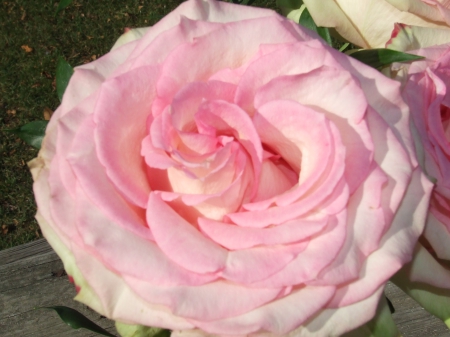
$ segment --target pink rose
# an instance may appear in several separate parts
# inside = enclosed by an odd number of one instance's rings
[[[130,32],[110,53],[91,63],[76,68],[60,106],[51,119],[39,157],[31,163],[38,210],[37,218],[48,240],[61,257],[80,291],[76,298],[110,318],[128,324],[163,327],[174,330],[173,335],[242,335],[285,334],[294,331],[295,336],[319,336],[340,335],[372,319],[385,283],[411,256],[413,247],[423,228],[431,185],[417,166],[408,125],[408,109],[399,94],[399,84],[374,70],[324,45],[316,36],[272,11],[209,0],[192,0],[183,4],[150,29]]]
[[[365,48],[384,48],[386,42],[389,38],[395,23],[400,23],[424,27],[441,28],[445,28],[450,35],[450,2],[438,0],[328,0],[303,0],[304,3],[318,26],[330,27],[335,28],[342,37],[356,45]]]
[[[426,59],[408,64],[394,64],[391,68],[392,74],[403,83],[403,95],[410,107],[416,132],[414,132],[419,162],[425,173],[436,183],[430,201],[429,212],[423,237],[420,241],[422,245],[417,246],[413,262],[404,272],[405,276],[396,282],[421,303],[426,309],[442,319],[450,326],[450,271],[449,267],[450,253],[450,35],[441,30],[398,25],[389,44],[390,48],[423,56]],[[413,50],[415,46],[420,49]]]

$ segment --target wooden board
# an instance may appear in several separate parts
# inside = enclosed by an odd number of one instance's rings
[[[100,336],[83,329],[73,330],[61,321],[54,310],[34,309],[38,307],[62,305],[74,308],[113,334],[118,335],[114,327],[114,322],[105,318],[83,305],[71,299],[75,296],[75,289],[64,274],[62,262],[44,239],[33,242],[6,250],[0,251],[0,337],[60,337],[70,337],[74,336],[83,337]],[[393,316],[403,337],[450,337],[450,332],[442,321],[431,315],[422,308],[413,300],[392,284],[388,284],[386,291],[396,310]]]
[[[65,324],[53,310],[34,309],[38,307],[61,305],[71,307],[79,311],[96,323],[117,336],[113,322],[105,318],[83,305],[73,300],[76,293],[74,287],[65,275],[62,262],[44,239],[6,250],[0,252],[0,337],[26,337],[30,336],[43,337],[66,337],[73,336],[83,337],[100,336],[85,329],[74,330]],[[17,254],[21,259],[13,257]]]
[[[385,289],[385,294],[391,301],[395,309],[396,310],[392,316],[397,325],[400,333],[405,337],[450,337],[450,331],[442,321],[429,313],[415,301],[396,286],[389,282]]]

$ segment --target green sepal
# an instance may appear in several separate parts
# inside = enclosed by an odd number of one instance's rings
[[[15,129],[7,130],[3,130],[5,131],[13,133],[28,144],[38,149],[40,149],[45,133],[46,127],[49,121],[42,120],[37,121],[33,121]]]
[[[150,327],[139,325],[131,325],[123,323],[116,321],[115,324],[117,330],[122,337],[170,337],[171,331],[166,329],[158,328],[154,327]]]
[[[391,281],[421,305],[425,310],[439,318],[450,328],[450,290],[436,287],[419,282],[412,282],[408,279],[407,270],[402,270],[394,276]]]
[[[423,306],[427,311],[441,319],[450,329],[450,291],[447,289],[438,288],[425,284],[417,284],[414,289],[409,289],[408,292],[409,295]]]
[[[364,326],[358,327],[358,328],[346,333],[340,337],[363,337],[361,336],[368,337],[375,337],[372,333],[367,325],[362,325]]]
[[[332,40],[330,34],[329,29],[325,27],[318,27],[315,23],[307,8],[305,8],[302,12],[300,16],[299,24],[303,26],[304,27],[316,32],[321,37],[323,38],[328,45],[332,46]]]
[[[369,337],[399,337],[400,335],[394,322],[391,314],[391,310],[388,303],[388,299],[383,295],[382,295],[378,304],[374,318],[362,326],[345,334],[340,337],[362,337],[360,336]]]
[[[153,336],[155,337],[170,337],[171,335],[171,330],[166,329],[162,329],[162,330],[158,332],[158,333]]]
[[[74,71],[72,66],[66,61],[61,57],[59,57],[56,70],[56,89],[59,100],[61,101],[67,86],[72,75]]]
[[[70,5],[73,1],[74,0],[62,0],[60,1],[55,14],[56,15],[61,11]]]
[[[381,49],[369,49],[359,50],[354,52],[348,55],[372,67],[378,69],[391,64],[395,62],[406,62],[419,60],[425,57],[401,52],[389,49],[379,48]]]
[[[397,327],[392,317],[391,310],[388,300],[384,295],[382,295],[377,308],[375,317],[370,321],[367,324],[372,333],[376,337],[396,337],[401,336],[397,329]]]
[[[73,329],[77,329],[82,328],[89,330],[98,334],[110,337],[116,337],[110,333],[93,322],[79,312],[71,308],[63,306],[52,306],[50,307],[40,307],[35,309],[48,309],[55,310],[62,320]]]

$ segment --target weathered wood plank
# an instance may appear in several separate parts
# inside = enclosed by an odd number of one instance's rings
[[[404,337],[450,337],[450,331],[442,321],[436,317],[430,314],[415,301],[392,283],[388,283],[385,290],[385,294],[391,301],[397,311],[393,314],[393,318],[397,325],[400,331]]]
[[[35,311],[35,307],[63,305],[76,309],[113,334],[117,335],[112,321],[102,317],[82,304],[72,300],[75,295],[74,288],[65,275],[60,275],[64,268],[61,261],[44,239],[42,239],[31,243],[6,250],[0,252],[0,336],[5,337],[25,337],[29,336],[40,337],[55,337],[59,336],[68,337],[91,337],[99,336],[84,329],[76,330],[72,329],[62,322],[54,311],[41,309]],[[450,337],[450,332],[443,322],[428,313],[413,300],[392,284],[388,284],[385,292],[392,302],[396,310],[393,316],[403,337]]]
[[[49,252],[53,252],[53,250],[50,246],[45,239],[40,239],[32,242],[14,247],[4,250],[0,251],[0,266],[8,264],[31,257],[34,257]]]
[[[84,329],[74,330],[65,324],[53,310],[40,309],[36,310],[33,308],[48,306],[63,305],[74,308],[113,334],[117,335],[114,326],[114,322],[102,317],[87,307],[73,300],[75,293],[74,287],[68,280],[67,276],[59,276],[63,270],[63,264],[59,258],[48,245],[45,240],[40,240],[33,245],[28,244],[34,255],[30,255],[25,249],[16,248],[23,259],[9,258],[10,252],[0,251],[0,336],[5,337],[25,337],[29,336],[42,337],[46,336],[53,337],[93,337],[98,335]],[[10,263],[4,263],[6,259]]]

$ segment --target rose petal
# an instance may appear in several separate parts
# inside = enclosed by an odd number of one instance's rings
[[[166,285],[197,285],[212,281],[218,277],[211,274],[206,274],[201,275],[189,272],[170,260],[160,249],[152,239],[153,234],[149,228],[147,238],[142,238],[123,228],[112,219],[108,218],[93,205],[80,188],[77,191],[77,227],[87,249],[109,269],[123,275],[128,275],[153,284]]]
[[[450,42],[449,31],[448,29],[431,28],[425,27],[411,26],[403,24],[395,24],[391,39],[386,44],[386,48],[404,52],[411,51],[415,51],[424,48],[445,44]]]
[[[329,264],[333,261],[344,244],[347,230],[346,221],[346,212],[344,211],[337,215],[329,217],[327,227],[317,235],[310,240],[306,249],[302,252],[282,270],[276,274],[260,282],[256,282],[251,286],[260,287],[279,287],[296,285],[315,281],[319,273]]]
[[[438,24],[426,19],[421,15],[418,16],[408,12],[402,11],[390,4],[391,0],[368,0],[356,3],[354,1],[342,0],[329,0],[318,2],[310,0],[304,1],[315,23],[319,26],[336,28],[337,32],[346,39],[354,44],[364,48],[383,48],[385,43],[389,39],[394,23],[399,22],[412,25],[432,27],[437,27]],[[406,1],[395,1],[396,5],[400,3],[404,4]],[[433,21],[440,16],[433,15]]]
[[[151,68],[147,67],[134,70],[103,83],[98,98],[94,113],[94,120],[96,124],[95,138],[97,153],[99,160],[104,167],[109,178],[117,189],[130,201],[140,207],[144,208],[147,202],[150,189],[144,169],[144,161],[140,152],[141,142],[145,135],[145,121],[150,113],[151,103],[155,89],[155,79],[158,75],[158,68]],[[114,130],[121,130],[115,133]],[[127,161],[127,165],[122,164]]]
[[[320,48],[321,44],[318,40],[304,41],[282,45],[274,51],[262,56],[251,63],[243,75],[240,81],[236,93],[235,102],[252,116],[256,106],[254,104],[255,96],[259,88],[266,84],[275,78],[288,75],[295,75],[307,73],[322,66],[326,63],[327,53],[323,48]],[[297,61],[295,55],[304,55],[301,62]],[[272,65],[267,68],[267,64]]]
[[[46,172],[49,186],[48,195],[51,196],[49,208],[50,208],[51,219],[58,224],[57,229],[57,233],[64,233],[64,237],[70,238],[70,241],[80,245],[82,241],[75,225],[75,220],[74,216],[76,209],[76,186],[73,195],[65,189],[62,180],[59,162],[62,159],[56,154],[48,172]],[[65,240],[62,241],[67,244]],[[43,189],[43,185],[42,187],[39,189]],[[43,214],[48,215],[44,212]]]
[[[393,220],[392,225],[382,238],[379,249],[369,256],[361,269],[362,273],[356,280],[356,281],[338,289],[334,298],[328,305],[336,308],[356,303],[366,298],[382,285],[404,264],[410,261],[412,256],[411,245],[422,232],[429,200],[429,194],[432,188],[432,184],[428,180],[423,174],[419,167],[413,171],[412,181],[405,193],[405,197]]]
[[[445,9],[438,1],[434,0],[425,0],[427,1],[419,0],[404,0],[400,1],[396,0],[385,0],[394,6],[401,11],[406,12],[410,12],[420,17],[429,19],[431,21],[444,21],[445,17],[443,17],[446,13]],[[446,23],[450,25],[450,21]]]
[[[218,245],[207,239],[190,224],[166,204],[155,193],[151,193],[149,199],[147,210],[147,221],[158,245],[164,253],[172,260],[183,267],[196,273],[217,273],[225,267],[228,253]]]
[[[327,216],[320,219],[292,220],[279,226],[264,228],[255,228],[243,227],[217,221],[201,217],[198,221],[201,230],[213,240],[228,249],[232,250],[249,248],[260,245],[271,245],[286,244],[301,241],[321,231],[327,223]]]
[[[151,303],[155,303],[169,307],[175,315],[182,317],[188,318],[189,321],[198,320],[205,322],[217,320],[242,314],[252,310],[276,299],[284,290],[275,288],[269,289],[250,289],[244,286],[227,281],[219,281],[213,282],[200,286],[176,286],[167,287],[156,285],[152,285],[135,278],[129,277],[125,277],[126,281],[135,293],[139,294],[141,298]]]
[[[155,325],[167,328],[189,329],[194,326],[184,318],[175,315],[166,307],[154,304],[150,304],[143,300],[142,296],[134,292],[124,279],[105,267],[103,263],[82,249],[74,249],[73,251],[77,265],[94,291],[102,301],[102,304],[105,309],[103,312],[112,319],[138,324],[147,325]],[[81,300],[78,295],[76,299]]]
[[[147,33],[150,28],[148,27],[143,27],[145,28],[140,28],[130,29],[120,36],[118,40],[116,41],[111,50],[112,51],[126,44],[140,39]]]
[[[296,290],[286,296],[240,316],[210,322],[200,321],[194,321],[199,328],[221,335],[238,334],[244,335],[260,331],[269,331],[280,335],[284,335],[302,324],[327,302],[334,292],[334,287],[311,287],[307,286]],[[299,305],[299,303],[308,303],[308,305]]]
[[[142,40],[141,45],[136,49],[131,57],[139,56],[143,54],[143,49],[151,43],[165,31],[180,24],[183,16],[191,20],[222,23],[237,21],[242,21],[256,18],[277,17],[277,13],[271,10],[260,8],[237,7],[227,3],[208,0],[195,0],[184,2],[168,15],[155,24],[146,36]]]
[[[198,38],[195,43],[181,44],[167,57],[164,63],[161,76],[158,82],[157,90],[161,99],[167,102],[171,101],[178,90],[188,83],[195,81],[205,81],[220,69],[238,67],[247,62],[258,50],[261,44],[280,43],[289,43],[296,42],[298,31],[294,31],[288,28],[289,23],[278,17],[268,17],[264,20],[245,20],[224,25],[219,29]],[[229,36],[239,34],[240,39],[230,39]],[[259,39],[254,39],[254,31],[258,32]],[[208,53],[200,52],[208,49]],[[210,57],[216,55],[215,59]],[[185,67],[186,63],[190,67]]]
[[[347,206],[346,204],[348,226],[346,239],[343,246],[331,264],[324,269],[319,277],[318,284],[344,284],[352,279],[356,279],[362,268],[362,265],[367,258],[374,250],[379,248],[379,244],[382,236],[385,232],[387,226],[384,212],[381,206],[381,198],[385,196],[383,189],[387,181],[386,175],[378,168],[376,164],[372,164],[373,168],[366,179],[349,199]]]
[[[122,197],[111,183],[106,174],[104,168],[100,163],[96,153],[94,136],[95,124],[90,118],[84,120],[77,133],[74,139],[72,148],[69,152],[67,159],[71,166],[83,190],[96,205],[100,209],[122,226],[143,237],[148,237],[147,225],[144,220],[144,216],[141,209],[134,208],[128,203]]]
[[[267,102],[274,100],[287,99],[296,101],[315,110],[317,115],[322,114],[336,125],[340,131],[340,135],[346,150],[345,174],[347,183],[349,184],[351,193],[355,190],[367,174],[372,158],[373,144],[366,124],[363,120],[367,107],[367,101],[364,93],[361,89],[359,83],[348,73],[341,70],[323,66],[306,74],[298,75],[277,77],[259,89],[255,97],[255,106],[259,107]],[[315,88],[313,93],[309,88]],[[315,129],[312,125],[308,129]]]
[[[354,304],[336,309],[327,309],[322,311],[308,322],[302,326],[287,335],[289,337],[327,337],[335,335],[339,336],[349,331],[354,329],[370,320],[374,316],[380,297],[383,292],[384,286],[382,286],[368,298]]]
[[[204,102],[200,107],[196,116],[204,123],[214,128],[220,135],[222,133],[227,134],[231,133],[238,142],[245,148],[251,159],[254,173],[254,176],[252,196],[256,194],[257,187],[259,183],[259,177],[261,169],[262,159],[263,153],[260,138],[250,118],[245,112],[235,105],[222,101],[213,101],[209,102]]]
[[[45,237],[51,246],[64,262],[64,269],[72,278],[79,289],[76,299],[81,302],[91,307],[91,308],[99,313],[106,313],[107,311],[101,302],[100,296],[98,294],[86,281],[82,273],[78,267],[73,252],[74,249],[78,249],[76,245],[71,245],[69,241],[67,246],[61,239],[63,237],[58,233],[55,232],[53,228],[56,228],[55,224],[50,224],[39,212],[35,215],[37,220]]]
[[[279,196],[265,201],[243,205],[249,212],[229,213],[226,217],[238,225],[248,227],[264,227],[275,224],[280,224],[305,214],[329,197],[337,187],[344,188],[339,183],[345,168],[343,161],[345,154],[345,149],[341,144],[338,130],[321,115],[319,115],[295,102],[289,101],[274,101],[261,108],[268,120],[257,114],[254,121],[264,143],[268,144],[284,157],[291,166],[295,164],[292,148],[304,149],[304,158],[297,157],[307,169],[305,175],[313,175],[303,183]],[[317,130],[305,132],[299,134],[297,130],[306,130],[299,115],[317,126]],[[282,106],[290,118],[283,120],[277,117],[275,112],[277,106]],[[338,199],[332,201],[343,205],[341,197],[345,199],[347,194],[341,193]],[[329,165],[323,164],[322,152],[325,157],[330,163]],[[269,207],[275,201],[279,206]],[[312,188],[316,183],[318,188]],[[335,209],[339,212],[339,206]]]
[[[229,252],[225,269],[221,272],[221,276],[226,279],[241,284],[247,284],[257,282],[268,278],[281,270],[289,263],[302,251],[307,247],[308,242],[304,242],[278,247],[254,247],[249,249],[237,250]]]
[[[450,232],[448,228],[440,221],[436,218],[432,211],[428,213],[427,224],[425,227],[424,236],[428,240],[439,258],[447,260],[450,260],[450,251],[448,243],[450,236]]]
[[[224,82],[211,80],[205,83],[203,82],[196,82],[190,83],[183,87],[175,96],[171,105],[171,115],[173,126],[181,131],[190,131],[194,126],[194,117],[204,99],[210,101],[219,100],[232,102],[235,94],[236,86],[232,84]]]
[[[74,72],[65,91],[64,98],[60,110],[60,115],[62,116],[75,107],[83,100],[96,91],[104,80],[110,76],[120,64],[122,64],[129,56],[133,49],[137,44],[137,42],[131,42],[128,46],[128,48],[120,48],[103,56],[92,62],[76,67],[75,67]],[[51,117],[58,117],[59,115]]]

